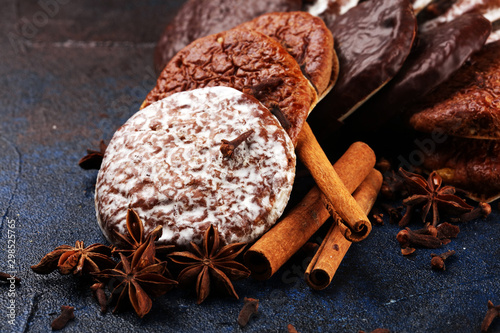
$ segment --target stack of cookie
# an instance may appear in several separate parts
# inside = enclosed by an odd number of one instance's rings
[[[487,45],[478,53],[451,78],[431,94],[427,96],[411,109],[410,123],[416,130],[429,133],[438,132],[442,138],[436,148],[425,151],[426,155],[423,166],[431,170],[436,170],[446,182],[471,191],[470,196],[481,201],[492,201],[500,197],[500,42],[494,42]]]
[[[120,241],[116,234],[125,232],[126,209],[133,208],[145,223],[145,233],[159,225],[164,226],[160,243],[186,246],[191,241],[200,242],[206,228],[211,224],[218,226],[223,243],[251,242],[268,230],[282,214],[288,200],[294,180],[295,160],[294,146],[307,117],[316,104],[331,88],[335,82],[338,70],[332,35],[321,19],[304,12],[266,14],[232,29],[198,39],[179,51],[167,64],[158,78],[157,85],[148,95],[140,111],[127,121],[114,135],[106,151],[96,185],[96,210],[99,223],[104,233],[112,243]]]

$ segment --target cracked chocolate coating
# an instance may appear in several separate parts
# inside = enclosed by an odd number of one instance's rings
[[[183,6],[172,21],[167,25],[159,41],[155,50],[154,60],[157,71],[160,72],[176,53],[196,39],[230,29],[244,22],[248,21],[265,13],[274,12],[279,12],[296,11],[301,9],[302,4],[302,0],[268,0],[264,1],[232,0],[189,0]]]
[[[115,133],[107,148],[97,180],[95,198],[97,217],[104,234],[113,243],[119,241],[114,232],[126,233],[126,214],[128,208],[134,208],[145,224],[145,233],[160,225],[164,227],[159,243],[185,246],[192,241],[200,243],[204,232],[210,223],[217,226],[223,243],[251,242],[268,230],[281,215],[288,201],[295,175],[295,157],[293,144],[274,116],[253,97],[227,87],[211,87],[174,94],[136,113]],[[220,149],[222,139],[232,140],[250,129],[255,131],[235,149],[231,158],[225,158]]]
[[[288,131],[289,136],[295,144],[299,133],[310,111],[317,101],[317,94],[312,86],[302,73],[298,64],[292,56],[275,40],[258,32],[245,29],[237,28],[198,39],[180,51],[168,64],[159,76],[156,86],[147,96],[143,107],[177,92],[212,86],[225,86],[234,88],[241,91],[272,78],[281,78],[282,82],[271,91],[264,94],[259,94],[259,101],[269,108],[276,101],[282,112],[292,125]]]
[[[273,38],[279,42],[297,61],[303,68],[306,74],[313,84],[317,89],[319,95],[322,95],[332,82],[336,80],[338,73],[338,62],[333,47],[334,41],[331,33],[322,20],[305,12],[291,12],[287,13],[272,13],[263,15],[239,26],[243,28],[255,30]],[[334,63],[335,67],[331,70]]]
[[[489,139],[500,139],[500,42],[496,42],[487,45],[479,52],[472,56],[470,62],[465,65],[452,77],[411,109],[412,115],[409,122],[416,130],[430,132],[437,129],[447,134],[455,136]]]

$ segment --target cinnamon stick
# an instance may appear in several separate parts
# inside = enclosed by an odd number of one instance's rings
[[[330,216],[328,211],[323,202],[323,195],[316,185],[309,192],[298,205],[291,210],[288,214],[254,244],[245,254],[244,258],[247,266],[252,272],[252,276],[257,279],[268,279],[294,254],[302,247]],[[363,142],[354,142],[334,165],[335,170],[347,189],[351,194],[358,187],[374,167],[376,160],[373,150]]]
[[[306,283],[314,289],[319,290],[326,288],[330,283],[342,260],[352,243],[343,236],[345,227],[341,222],[341,218],[338,214],[333,224],[305,272]],[[365,213],[368,214],[374,204],[382,184],[383,178],[382,174],[374,168],[354,193],[353,196]],[[330,212],[335,216],[336,212]]]
[[[351,194],[345,186],[320,146],[307,122],[306,122],[299,134],[296,152],[301,160],[308,169],[327,200],[341,217],[343,223],[347,228],[344,232],[344,236],[351,241],[360,241],[366,238],[371,230],[371,224],[368,218]]]

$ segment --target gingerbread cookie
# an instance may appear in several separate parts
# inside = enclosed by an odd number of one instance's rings
[[[309,113],[316,103],[318,98],[315,89],[302,73],[300,67],[294,58],[275,40],[256,31],[240,28],[230,30],[198,39],[177,53],[161,73],[153,90],[147,95],[143,107],[177,92],[212,86],[225,86],[252,93],[263,104],[270,109],[276,104],[289,123],[288,133],[295,145],[299,133]]]
[[[223,87],[210,87],[175,94],[153,104],[135,114],[115,133],[107,148],[97,180],[95,200],[97,217],[102,230],[111,243],[120,241],[115,233],[126,233],[126,213],[129,208],[133,208],[144,222],[146,234],[158,225],[163,225],[163,234],[159,241],[164,244],[187,245],[190,241],[199,242],[210,224],[217,226],[223,243],[252,242],[271,227],[282,213],[288,201],[294,179],[295,165],[294,147],[289,137],[274,116],[254,98],[231,88]],[[244,141],[234,149],[230,158],[221,151],[222,140],[232,140],[249,130],[253,130]]]
[[[273,13],[265,14],[241,25],[239,27],[255,30],[271,37],[276,40],[294,57],[317,90],[319,96],[323,96],[332,87],[336,80],[338,75],[338,61],[334,49],[334,41],[331,33],[323,21],[319,18],[305,12],[290,12],[286,13]]]
[[[246,0],[188,0],[179,11],[174,18],[166,27],[156,47],[154,60],[157,71],[161,71],[176,53],[196,39],[230,29],[244,22],[248,21],[265,13],[276,12],[296,11],[301,9],[302,0],[277,0],[253,1],[250,3]]]

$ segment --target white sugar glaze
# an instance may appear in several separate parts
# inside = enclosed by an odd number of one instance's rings
[[[125,217],[128,208],[134,208],[145,223],[146,233],[159,224],[163,225],[163,234],[160,241],[166,244],[186,245],[191,241],[199,243],[205,230],[210,223],[218,226],[223,243],[249,242],[257,238],[273,225],[282,213],[288,201],[294,179],[295,157],[293,144],[274,116],[256,100],[234,89],[225,87],[212,87],[178,93],[159,101],[136,113],[115,133],[106,151],[96,183],[96,211],[100,227],[111,242],[116,241],[112,231],[126,233]],[[224,158],[220,151],[221,139],[231,140],[251,129],[255,131],[246,141],[236,148],[232,158]]]

